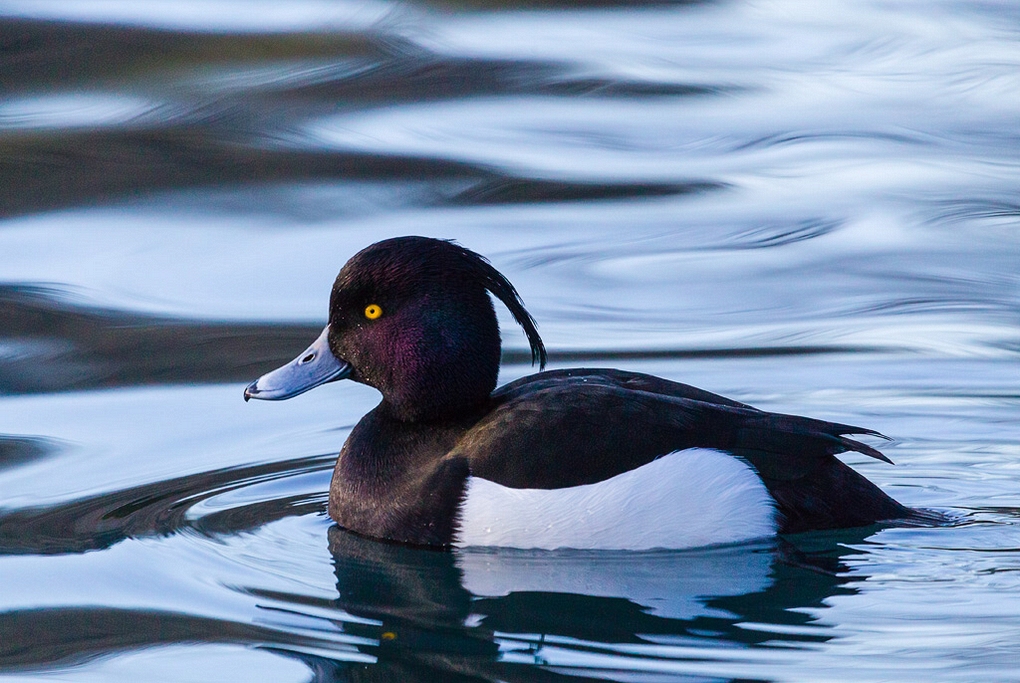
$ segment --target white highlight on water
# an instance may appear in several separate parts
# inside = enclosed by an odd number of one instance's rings
[[[775,503],[752,467],[728,454],[706,449],[690,449],[669,454],[641,467],[594,484],[558,489],[513,489],[476,477],[470,477],[461,511],[461,527],[455,544],[460,547],[482,546],[550,549],[561,548],[641,550],[657,548],[679,549],[740,542],[774,535],[777,529]]]
[[[475,597],[498,597],[521,592],[562,593],[624,599],[641,606],[648,613],[667,618],[688,620],[700,617],[732,618],[732,614],[717,606],[706,603],[706,596],[716,597],[746,595],[764,591],[773,584],[773,566],[776,556],[770,538],[762,544],[744,544],[685,550],[616,551],[607,550],[471,548],[459,549],[454,553],[456,565],[462,571],[462,586]]]

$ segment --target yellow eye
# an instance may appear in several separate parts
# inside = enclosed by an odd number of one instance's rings
[[[371,304],[365,308],[364,313],[365,317],[371,320],[377,319],[381,316],[383,312],[380,306],[375,304]]]

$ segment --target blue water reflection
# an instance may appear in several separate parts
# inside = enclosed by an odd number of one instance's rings
[[[985,680],[1011,680],[1018,650],[1020,399],[1020,136],[1020,11],[1005,2],[774,3],[447,0],[411,3],[235,0],[53,2],[10,0],[0,10],[0,586],[0,673],[15,680],[629,680]],[[370,542],[333,528],[323,512],[332,462],[349,429],[378,400],[375,391],[347,383],[276,405],[243,404],[243,385],[306,347],[325,322],[328,290],[341,263],[366,244],[403,233],[452,238],[485,255],[514,282],[537,319],[554,367],[607,364],[687,382],[766,408],[872,427],[895,438],[884,450],[898,465],[849,459],[853,467],[908,505],[943,510],[951,522],[938,528],[875,529],[684,553],[429,552]],[[525,340],[505,316],[503,382],[531,372]]]

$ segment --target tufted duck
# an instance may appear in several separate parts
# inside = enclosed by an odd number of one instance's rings
[[[803,417],[766,412],[690,386],[639,373],[610,369],[574,369],[539,372],[496,389],[500,358],[500,332],[489,292],[507,306],[528,337],[533,358],[544,369],[547,354],[534,322],[512,284],[483,257],[452,242],[422,237],[401,237],[373,244],[352,257],[339,273],[330,295],[329,322],[318,339],[292,362],[259,378],[244,390],[245,399],[285,399],[327,382],[347,378],[379,389],[383,400],[355,426],[339,454],[330,489],[329,514],[339,525],[362,535],[412,544],[443,547],[472,545],[535,548],[682,548],[743,541],[777,534],[868,525],[879,521],[911,518],[914,514],[834,456],[850,450],[889,462],[880,452],[845,435],[879,435],[872,430]]]

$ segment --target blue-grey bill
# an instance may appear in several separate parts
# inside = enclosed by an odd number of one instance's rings
[[[351,373],[351,365],[335,357],[329,347],[328,340],[329,326],[327,325],[317,339],[299,356],[285,365],[264,375],[246,387],[243,399],[282,400],[296,396],[322,384],[346,378]]]

